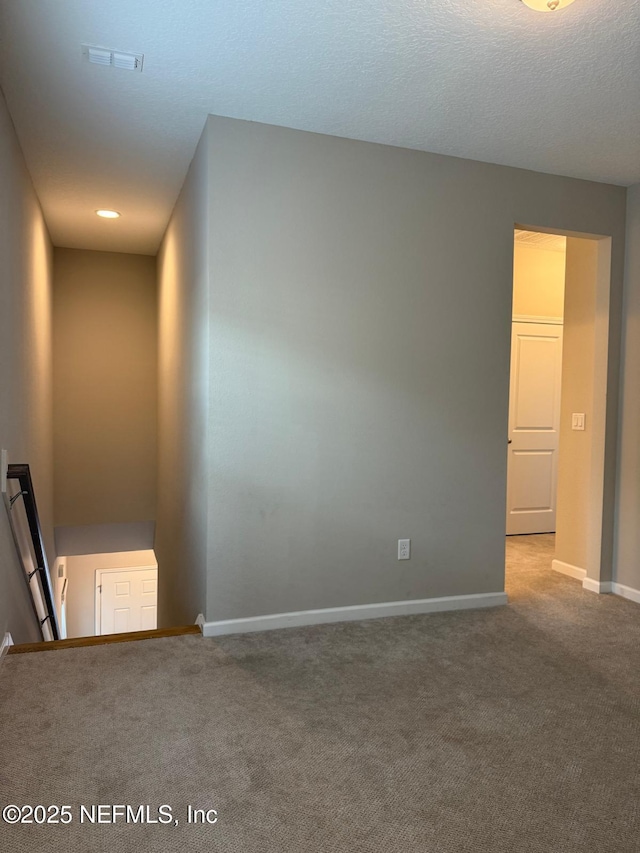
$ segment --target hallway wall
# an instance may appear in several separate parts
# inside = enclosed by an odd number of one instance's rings
[[[0,289],[0,447],[9,451],[9,462],[30,464],[49,561],[54,560],[52,504],[51,313],[52,249],[38,200],[32,185],[3,96],[0,91],[0,257],[2,261],[2,285]],[[16,643],[41,639],[15,548],[4,506],[0,506],[0,640],[8,630]]]
[[[565,252],[527,245],[514,240],[514,275],[513,314],[545,317],[562,318],[564,309],[565,265]]]
[[[155,259],[148,256],[58,248],[54,252],[54,421],[55,527],[145,522],[155,519],[156,504],[157,428],[157,296]]]
[[[594,393],[595,325],[597,282],[597,261],[598,245],[596,241],[569,238],[567,242],[563,353],[557,505],[556,559],[586,571],[588,562],[588,531],[590,514],[592,462],[592,439],[594,427]],[[572,426],[572,412],[585,413],[585,431],[573,431]]]

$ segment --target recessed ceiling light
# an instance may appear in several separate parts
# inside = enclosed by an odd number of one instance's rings
[[[574,0],[522,0],[527,6],[534,10],[542,12],[552,12],[564,8],[574,2]]]
[[[95,211],[97,215],[103,218],[111,219],[115,219],[119,218],[121,214],[115,210],[103,209],[99,209]]]

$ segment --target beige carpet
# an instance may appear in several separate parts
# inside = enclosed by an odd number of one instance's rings
[[[578,582],[550,572],[553,537],[525,537],[509,543],[509,608],[402,618],[239,636],[218,641],[189,637],[8,657],[0,673],[0,795],[2,803],[72,805],[72,825],[0,825],[0,850],[12,853],[47,851],[134,853],[208,851],[231,853],[406,853],[411,850],[432,853],[634,853],[640,849],[640,607],[622,599],[585,593]],[[78,804],[150,804],[170,804],[179,825],[79,824]],[[187,806],[218,809],[217,825],[187,825]]]

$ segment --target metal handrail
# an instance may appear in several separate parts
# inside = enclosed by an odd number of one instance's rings
[[[34,608],[44,640],[43,626],[48,620],[54,641],[60,639],[60,631],[53,598],[53,592],[48,564],[45,551],[33,485],[28,464],[8,464],[6,481],[14,480],[18,481],[20,491],[8,499],[8,509],[10,514],[18,498],[22,497],[36,563],[36,568],[30,572],[25,568],[25,577],[33,598],[33,592],[31,588],[31,582],[37,574],[39,578],[46,614],[43,619],[37,612],[34,599]],[[22,558],[18,542],[16,540],[19,556]]]

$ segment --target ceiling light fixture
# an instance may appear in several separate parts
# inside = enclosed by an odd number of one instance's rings
[[[120,213],[114,210],[104,209],[99,209],[95,211],[97,215],[103,218],[110,219],[118,219],[121,215]]]
[[[552,12],[566,7],[575,1],[573,0],[522,0],[523,3],[533,10],[543,12]]]

